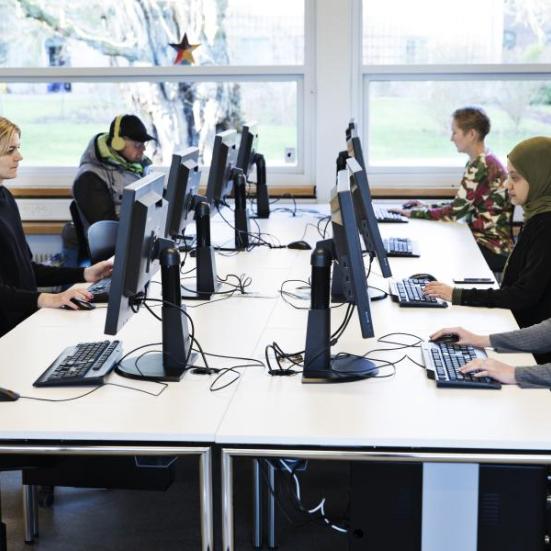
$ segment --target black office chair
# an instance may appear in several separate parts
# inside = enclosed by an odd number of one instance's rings
[[[92,264],[109,258],[114,255],[119,221],[109,220],[103,220],[94,223],[89,227],[87,235],[91,261]]]

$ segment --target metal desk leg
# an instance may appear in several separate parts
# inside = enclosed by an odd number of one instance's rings
[[[34,529],[37,524],[36,518],[37,512],[34,507],[33,490],[33,485],[23,485],[23,506],[25,530],[25,543],[32,544],[34,540]]]
[[[276,527],[275,523],[276,521],[275,514],[276,510],[275,506],[276,486],[276,470],[272,463],[273,462],[267,462],[268,466],[268,482],[270,489],[268,495],[267,518],[267,534],[268,546],[271,550],[276,548]]]
[[[233,460],[230,454],[222,450],[222,529],[223,551],[233,551],[234,547],[233,490]]]
[[[2,519],[1,493],[1,487],[0,489],[0,551],[7,551],[7,535],[6,526]]]
[[[200,454],[200,474],[200,497],[201,525],[202,547],[203,551],[214,551],[213,538],[213,513],[212,490],[212,464],[211,449],[209,448]]]
[[[253,546],[257,549],[261,549],[263,545],[262,507],[263,499],[262,490],[263,484],[260,461],[257,459],[252,459],[253,469]]]
[[[39,517],[38,510],[39,512],[38,503],[38,488],[35,484],[32,487],[32,497],[34,517],[33,528],[33,535],[35,538],[39,536]]]

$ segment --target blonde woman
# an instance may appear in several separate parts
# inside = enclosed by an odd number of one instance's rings
[[[12,194],[4,185],[4,181],[16,178],[19,165],[23,158],[20,152],[20,143],[21,131],[17,126],[6,118],[0,117],[0,336],[5,334],[37,310],[44,307],[55,308],[66,307],[74,310],[79,308],[71,299],[89,300],[93,297],[85,289],[69,289],[60,293],[39,293],[37,287],[96,281],[110,275],[112,270],[112,263],[107,260],[85,269],[77,268],[49,267],[33,262],[31,253],[26,241],[18,208]]]

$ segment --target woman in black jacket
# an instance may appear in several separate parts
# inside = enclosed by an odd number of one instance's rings
[[[512,150],[508,157],[508,186],[509,196],[513,204],[523,206],[525,223],[506,265],[500,289],[467,289],[453,288],[441,282],[433,282],[426,285],[425,290],[426,294],[444,299],[458,305],[509,308],[513,313],[517,322],[521,328],[533,325],[551,317],[551,138],[537,137],[523,141]],[[536,355],[538,363],[551,362],[551,354]]]
[[[41,307],[57,308],[64,307],[75,309],[79,308],[71,299],[89,300],[93,297],[84,289],[69,289],[61,293],[39,293],[36,287],[68,284],[85,281],[93,282],[111,275],[112,263],[108,261],[101,262],[85,269],[52,267],[34,263],[26,241],[18,208],[12,195],[3,184],[4,180],[16,178],[19,163],[22,159],[20,152],[20,129],[8,119],[0,117],[0,337],[6,333]]]

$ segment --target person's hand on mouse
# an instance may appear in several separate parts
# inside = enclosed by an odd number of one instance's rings
[[[430,340],[434,341],[443,336],[449,334],[455,334],[458,338],[457,344],[464,345],[469,345],[481,348],[489,347],[490,343],[489,336],[479,335],[468,331],[461,327],[452,327],[450,328],[443,328],[430,335]]]
[[[449,302],[452,300],[453,287],[438,281],[429,282],[423,287],[423,291],[425,295],[436,298],[439,298]]]
[[[113,268],[113,261],[110,259],[103,261],[99,262],[89,267],[84,270],[84,278],[86,282],[93,283],[97,281],[111,276]]]
[[[504,363],[490,358],[483,359],[479,358],[472,361],[464,365],[460,370],[463,374],[471,373],[476,378],[487,376],[502,383],[509,384],[516,384],[515,372],[515,368]]]
[[[67,307],[68,309],[77,310],[79,309],[78,305],[72,302],[71,299],[73,298],[85,301],[90,301],[94,296],[85,289],[80,288],[71,288],[61,293],[41,293],[38,297],[37,304],[39,308],[58,308]]]
[[[411,209],[417,207],[423,207],[427,205],[422,201],[416,200],[407,200],[402,206],[403,209]]]

